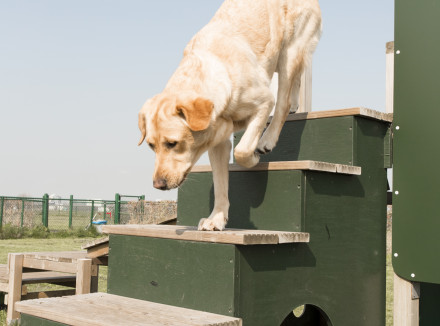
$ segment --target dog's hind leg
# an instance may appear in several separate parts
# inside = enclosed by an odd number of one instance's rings
[[[256,165],[259,161],[259,155],[256,151],[259,140],[267,123],[269,116],[274,104],[274,99],[268,86],[266,88],[262,87],[258,90],[255,91],[259,93],[259,97],[265,99],[257,107],[257,111],[250,121],[239,143],[234,150],[234,156],[237,163],[246,168],[250,168]]]
[[[215,201],[213,210],[211,214],[208,218],[204,218],[200,220],[198,227],[199,230],[208,230],[206,231],[216,230],[220,231],[223,230],[228,220],[229,201],[228,198],[229,171],[228,170],[231,147],[231,143],[229,139],[212,148],[208,152],[213,173],[214,189]]]
[[[311,60],[311,57],[319,39],[321,30],[321,21],[319,17],[305,15],[296,26],[297,33],[292,38],[290,44],[288,44],[281,50],[277,66],[278,76],[278,89],[277,100],[274,115],[269,126],[264,133],[257,146],[257,150],[261,155],[270,152],[275,146],[284,123],[287,116],[291,110],[295,111],[299,104],[299,94],[301,82],[301,76],[307,63]]]

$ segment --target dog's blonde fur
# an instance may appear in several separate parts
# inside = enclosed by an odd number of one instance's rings
[[[236,162],[245,167],[252,167],[258,163],[259,155],[271,151],[275,146],[287,114],[298,107],[298,101],[301,75],[317,44],[321,33],[321,16],[318,0],[226,0],[209,23],[193,37],[185,49],[182,61],[162,92],[146,102],[139,114],[139,127],[142,133],[140,144],[145,140],[156,153],[155,169],[153,179],[154,187],[161,189],[171,189],[179,186],[203,152],[208,151],[213,171],[215,200],[213,212],[208,218],[200,219],[199,230],[223,230],[228,219],[228,166],[231,148],[230,137],[232,133],[241,129],[247,129],[234,151]],[[278,72],[278,92],[274,116],[267,130],[262,134],[275,101],[269,87],[274,72]]]

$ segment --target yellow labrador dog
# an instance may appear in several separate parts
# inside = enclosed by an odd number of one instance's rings
[[[139,125],[142,135],[139,145],[145,140],[156,154],[153,184],[155,188],[166,190],[178,187],[183,182],[195,163],[204,152],[208,151],[213,173],[215,201],[210,217],[201,219],[198,226],[199,230],[223,230],[228,220],[228,166],[231,148],[230,137],[233,132],[245,129],[244,135],[234,151],[236,162],[245,167],[252,167],[259,162],[259,154],[270,152],[276,144],[286,117],[291,109],[295,110],[298,106],[300,78],[304,68],[310,60],[321,34],[321,14],[318,0],[226,0],[209,23],[194,36],[185,49],[182,61],[162,92],[146,101],[139,114]],[[278,72],[278,94],[273,119],[262,136],[275,101],[269,87],[274,72]]]

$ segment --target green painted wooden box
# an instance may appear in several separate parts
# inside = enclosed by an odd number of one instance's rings
[[[386,201],[386,167],[389,157],[389,123],[355,116],[350,117],[307,120],[303,129],[315,133],[312,138],[298,133],[292,141],[298,144],[296,158],[348,163],[362,167],[362,176],[353,176],[319,172],[305,171],[230,172],[230,198],[231,202],[229,227],[310,232],[310,244],[298,244],[244,246],[117,235],[110,235],[110,249],[108,289],[110,293],[243,318],[244,326],[271,325],[310,325],[309,319],[318,318],[322,310],[330,322],[326,325],[385,325]],[[213,205],[211,173],[194,173],[179,191],[178,224],[196,225],[201,217],[207,217]],[[285,154],[271,153],[274,160],[290,160],[295,159],[283,149],[284,143],[280,141],[277,149]],[[292,309],[303,304],[309,305],[303,317],[295,319],[291,313]],[[335,142],[328,140],[340,128],[344,128],[344,136]],[[297,123],[286,123],[285,128],[297,128]],[[326,147],[325,153],[312,154]]]

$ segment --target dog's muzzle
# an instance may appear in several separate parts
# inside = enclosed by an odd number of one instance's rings
[[[162,190],[166,190],[170,189],[168,187],[167,180],[163,178],[160,178],[153,180],[153,184],[154,188]]]

